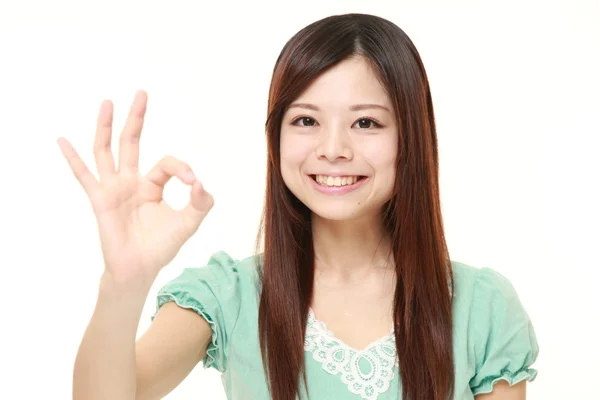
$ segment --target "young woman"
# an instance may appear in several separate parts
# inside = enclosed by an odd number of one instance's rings
[[[167,156],[144,177],[138,170],[138,150],[147,100],[145,92],[137,93],[121,137],[117,166],[111,152],[112,104],[104,101],[100,111],[94,148],[99,181],[91,173],[67,141],[59,139],[60,147],[80,183],[88,194],[97,217],[105,263],[97,305],[78,352],[74,374],[74,399],[159,399],[176,387],[200,361],[222,372],[228,399],[366,399],[370,400],[525,399],[525,384],[537,375],[531,367],[539,352],[533,327],[510,282],[495,271],[451,261],[445,241],[439,198],[437,141],[431,93],[423,64],[410,38],[394,24],[376,16],[354,14],[329,17],[305,27],[286,44],[275,65],[268,102],[267,130],[268,150],[266,203],[257,256],[235,261],[225,252],[215,254],[205,267],[187,269],[158,292],[158,311],[149,329],[136,343],[136,332],[145,299],[159,271],[172,260],[212,207],[213,200],[185,163]],[[183,211],[175,211],[162,201],[163,186],[174,176],[191,186],[191,201]]]

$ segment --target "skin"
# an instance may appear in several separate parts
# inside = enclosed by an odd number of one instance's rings
[[[506,381],[499,381],[494,387],[493,392],[476,396],[474,400],[526,400],[526,381],[522,381],[510,387]]]
[[[113,107],[111,102],[104,102],[99,113],[94,150],[99,179],[95,178],[67,139],[59,138],[58,144],[72,171],[88,195],[98,223],[105,265],[96,306],[77,353],[73,378],[73,399],[160,399],[177,387],[205,355],[212,329],[198,314],[169,302],[163,306],[147,331],[136,342],[136,334],[143,306],[153,283],[160,270],[171,261],[181,247],[197,229],[213,205],[213,200],[185,163],[172,157],[165,157],[145,176],[138,171],[139,145],[148,96],[141,90],[136,95],[120,138],[118,164],[111,150]],[[355,57],[341,63],[317,79],[288,109],[282,122],[281,167],[285,182],[292,192],[312,210],[316,260],[315,293],[311,303],[315,313],[341,340],[358,349],[389,332],[391,321],[390,307],[393,294],[393,260],[388,259],[390,245],[382,230],[380,208],[391,196],[395,171],[394,163],[397,151],[397,127],[385,92],[364,60]],[[354,174],[368,177],[359,188],[345,195],[327,195],[316,190],[308,174]],[[164,185],[174,176],[190,187],[191,197],[189,205],[180,211],[173,210],[162,200]],[[477,400],[525,400],[525,382],[511,387],[501,381],[490,394],[477,396]],[[356,326],[371,326],[366,330],[359,330]],[[364,104],[376,104],[381,107],[365,107]]]

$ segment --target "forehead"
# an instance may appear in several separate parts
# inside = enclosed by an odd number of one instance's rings
[[[384,105],[389,105],[389,100],[386,92],[369,63],[363,57],[353,57],[342,61],[316,78],[297,100],[301,102],[305,101],[311,103],[324,106],[347,105],[359,103],[368,103],[372,102]]]

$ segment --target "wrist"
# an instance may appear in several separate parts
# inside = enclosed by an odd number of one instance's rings
[[[127,296],[147,296],[156,278],[156,275],[146,274],[138,274],[132,275],[120,274],[116,274],[108,270],[105,270],[101,277],[100,284],[100,291],[106,293],[120,297]]]

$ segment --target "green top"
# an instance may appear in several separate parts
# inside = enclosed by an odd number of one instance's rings
[[[494,384],[500,380],[507,380],[511,385],[524,380],[533,381],[538,373],[531,366],[538,356],[538,346],[533,326],[510,281],[494,270],[487,268],[476,268],[453,260],[455,287],[453,302],[453,338],[455,373],[455,400],[473,399],[474,395],[491,392]],[[192,309],[205,318],[212,328],[212,339],[203,362],[205,368],[212,367],[222,372],[222,380],[228,399],[268,400],[269,396],[259,348],[258,326],[259,283],[253,256],[237,262],[223,251],[213,255],[205,267],[185,269],[182,274],[162,287],[157,297],[157,310],[166,302],[175,301],[179,306]],[[361,351],[351,348],[335,338],[322,322],[316,320],[311,310],[306,329],[305,356],[310,399],[367,400],[399,399],[399,380],[393,333],[376,341]],[[301,399],[306,399],[304,386],[300,385],[302,394]]]

